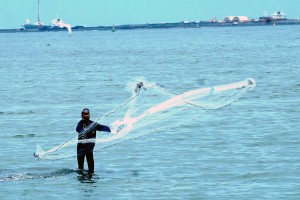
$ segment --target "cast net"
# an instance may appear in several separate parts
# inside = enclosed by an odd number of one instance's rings
[[[245,80],[229,84],[204,88],[194,89],[188,91],[180,94],[172,92],[157,84],[149,82],[144,79],[134,80],[126,85],[132,95],[122,104],[111,111],[102,115],[98,118],[88,127],[80,133],[74,134],[74,137],[63,143],[45,151],[38,145],[34,155],[39,159],[44,159],[55,160],[77,156],[76,147],[78,143],[95,143],[94,152],[99,150],[105,148],[155,132],[164,132],[162,130],[173,129],[192,122],[203,116],[207,115],[207,112],[220,109],[231,104],[244,96],[246,92],[254,88],[256,84],[254,79],[249,78]],[[98,123],[110,126],[112,132],[97,132],[97,139],[90,139],[78,140],[78,135],[87,134],[94,128],[96,123]]]

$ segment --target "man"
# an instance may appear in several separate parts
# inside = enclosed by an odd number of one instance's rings
[[[86,157],[88,165],[88,176],[92,176],[94,172],[94,165],[93,150],[95,145],[95,141],[92,140],[97,138],[96,137],[96,131],[100,131],[111,132],[110,128],[107,126],[101,125],[97,123],[90,120],[90,112],[88,108],[84,108],[81,113],[81,115],[82,119],[78,122],[76,129],[76,130],[79,134],[78,136],[78,140],[83,140],[88,139],[90,140],[79,142],[78,141],[77,148],[78,173],[83,175],[84,161],[85,157]]]

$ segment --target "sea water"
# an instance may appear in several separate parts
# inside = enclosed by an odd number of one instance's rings
[[[0,199],[191,199],[300,199],[300,136],[299,131],[300,101],[300,56],[300,26],[290,26],[238,27],[214,28],[134,30],[112,32],[108,31],[73,32],[71,36],[64,32],[18,33],[0,34],[0,132],[1,136],[0,155]],[[180,93],[193,89],[236,82],[251,77],[256,80],[257,86],[231,105],[201,117],[193,123],[172,129],[160,130],[140,138],[126,142],[95,152],[95,174],[92,179],[83,179],[76,173],[77,165],[76,157],[56,161],[38,160],[33,156],[38,143],[46,150],[63,143],[74,136],[77,123],[80,119],[80,112],[85,107],[90,108],[92,120],[122,104],[131,95],[125,90],[127,82],[137,77],[143,77],[152,82],[159,84],[170,91]],[[183,114],[180,118],[185,119],[190,117]],[[172,117],[164,122],[172,123]]]

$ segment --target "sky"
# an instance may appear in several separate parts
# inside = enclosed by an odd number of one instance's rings
[[[270,14],[276,11],[282,11],[286,13],[288,18],[300,18],[300,0],[40,0],[40,16],[41,20],[44,24],[48,24],[58,16],[65,22],[74,26],[78,25],[89,26],[121,25],[126,24],[160,23],[169,22],[192,21],[202,21],[209,20],[216,16],[218,20],[222,20],[226,16],[247,16],[252,19],[257,19],[266,12]],[[25,24],[25,19],[29,19],[34,24],[37,20],[37,5],[38,0],[0,0],[0,28],[20,28],[21,24]]]

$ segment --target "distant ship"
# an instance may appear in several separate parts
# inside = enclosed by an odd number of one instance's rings
[[[286,14],[283,12],[277,11],[279,12],[275,12],[272,14],[268,16],[265,12],[265,16],[259,18],[259,21],[267,22],[276,21],[281,20],[279,21],[285,20],[289,20],[286,18]]]
[[[37,23],[33,24],[31,24],[29,19],[26,19],[25,24],[21,25],[22,27],[21,29],[24,31],[30,31],[34,32],[39,31],[57,31],[68,30],[69,32],[71,31],[71,27],[69,28],[67,24],[66,24],[59,18],[58,18],[51,21],[53,23],[50,25],[45,25],[42,23],[38,21]]]
[[[40,18],[40,14],[39,10],[40,12],[39,6],[40,8],[40,1],[38,0],[38,20],[35,24],[31,24],[30,20],[28,19],[25,20],[25,24],[21,25],[22,26],[22,30],[31,31],[36,31],[40,30],[44,28],[48,28],[51,26],[46,26],[41,22]]]
[[[68,30],[69,34],[70,33],[72,32],[70,24],[65,24],[58,16],[57,19],[52,20],[50,24],[49,25],[45,25],[41,22],[40,17],[40,1],[38,0],[38,20],[35,24],[31,24],[30,20],[28,19],[25,20],[25,24],[21,25],[21,31],[30,31],[34,32],[39,31],[57,31]]]

